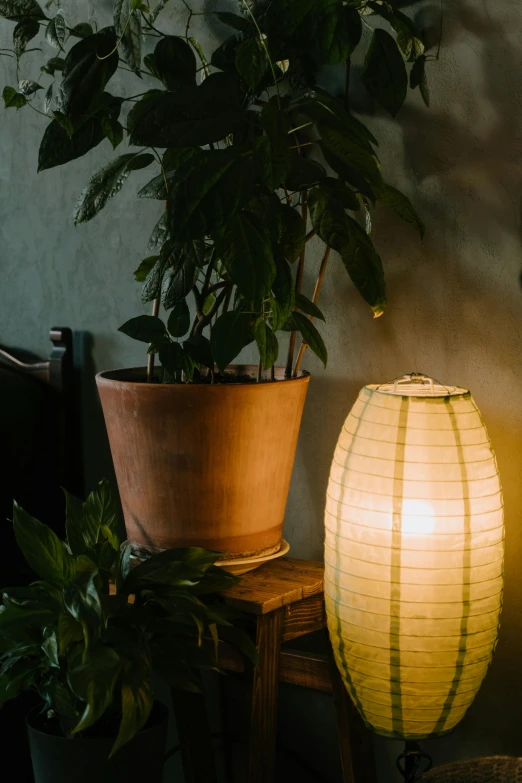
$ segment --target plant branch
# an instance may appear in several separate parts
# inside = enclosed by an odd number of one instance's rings
[[[285,378],[291,378],[296,340],[296,331],[291,331],[290,336],[285,373]],[[299,257],[295,286],[296,293],[300,293],[303,279],[305,261],[306,243]],[[307,191],[303,192],[301,207],[301,217],[306,227],[308,211],[307,202]]]
[[[305,242],[307,242],[313,238],[316,234],[315,230],[313,229],[307,233],[305,238]]]
[[[151,384],[154,371],[154,365],[155,357],[153,352],[148,355],[147,368],[147,382]],[[152,308],[152,316],[158,316],[160,305],[160,298],[153,299]]]

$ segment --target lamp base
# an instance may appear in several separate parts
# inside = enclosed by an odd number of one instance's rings
[[[430,756],[422,750],[420,746],[416,741],[406,740],[404,752],[399,755],[396,761],[397,766],[406,783],[415,783],[420,775],[430,769],[432,765],[432,760]]]

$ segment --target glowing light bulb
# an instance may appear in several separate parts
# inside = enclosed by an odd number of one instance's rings
[[[430,504],[425,501],[416,499],[403,499],[402,506],[402,523],[401,528],[402,532],[423,535],[427,535],[434,532],[436,520],[434,511]]]

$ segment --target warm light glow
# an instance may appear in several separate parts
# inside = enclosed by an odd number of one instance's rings
[[[337,663],[346,686],[365,723],[379,734],[396,738],[417,739],[447,733],[462,719],[483,681],[495,647],[502,600],[503,568],[503,518],[502,497],[495,457],[479,412],[469,392],[431,383],[363,387],[343,427],[332,462],[325,514],[325,597],[329,631]]]
[[[434,532],[436,522],[433,508],[425,501],[413,499],[403,499],[402,504],[402,518],[401,529],[403,533],[410,533],[418,535],[428,535]]]

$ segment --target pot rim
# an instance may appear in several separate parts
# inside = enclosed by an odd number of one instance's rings
[[[42,714],[40,706],[35,706],[29,710],[25,717],[25,722],[27,729],[34,733],[60,741],[91,742],[114,742],[116,735],[111,736],[95,737],[78,736],[68,737],[46,731],[34,724],[34,718]],[[141,729],[135,736],[140,736],[145,735],[154,730],[161,724],[169,721],[169,711],[165,704],[155,699],[149,718],[153,715],[153,710],[156,714],[152,724]]]
[[[273,381],[269,379],[263,379],[263,383],[237,383],[197,384],[175,384],[147,383],[147,381],[126,380],[125,375],[132,373],[145,374],[147,367],[141,366],[136,367],[111,369],[97,373],[95,377],[97,385],[110,385],[114,384],[123,385],[129,388],[136,388],[151,387],[172,392],[172,389],[228,389],[240,388],[259,389],[281,383],[308,383],[311,376],[307,370],[300,370],[297,377],[288,379],[281,377]],[[230,365],[235,371],[252,372],[257,372],[258,366],[251,364]],[[284,375],[285,367],[276,367],[275,371],[280,375]]]

